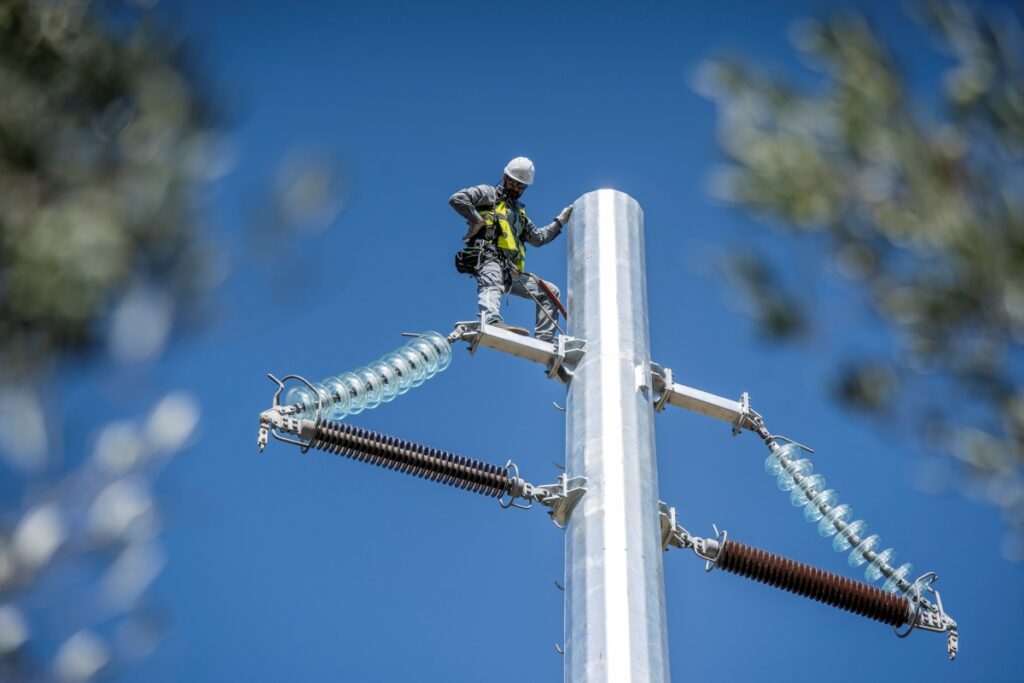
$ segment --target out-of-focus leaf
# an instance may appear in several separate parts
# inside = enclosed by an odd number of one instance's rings
[[[211,114],[169,33],[148,28],[140,15],[118,31],[90,2],[9,0],[0,7],[0,86],[5,102],[0,109],[0,364],[8,372],[30,372],[56,354],[92,350],[111,332],[114,347],[125,360],[145,359],[161,346],[170,323],[148,319],[138,326],[140,296],[122,301],[124,291],[145,293],[150,301],[175,301],[178,308],[159,308],[170,316],[186,310],[206,284],[205,252],[190,198],[197,184],[207,178],[208,151],[219,148]],[[114,326],[102,324],[108,313],[118,310]]]
[[[862,410],[876,412],[884,410],[889,404],[898,388],[898,379],[889,365],[884,363],[868,361],[860,361],[841,369],[840,374],[835,386],[835,393],[840,401]]]
[[[913,100],[891,52],[866,19],[854,13],[799,23],[792,34],[796,46],[821,73],[820,83],[808,89],[741,59],[720,59],[703,66],[696,86],[719,105],[719,138],[729,166],[716,173],[715,193],[780,226],[794,239],[811,231],[825,236],[824,246],[852,296],[861,296],[874,310],[879,331],[892,341],[892,361],[877,358],[841,361],[835,394],[842,402],[888,419],[908,412],[882,410],[896,401],[917,411],[927,430],[921,444],[951,454],[986,492],[983,497],[1003,509],[1011,538],[1006,547],[1024,547],[1024,496],[1016,484],[1024,475],[1024,431],[1019,403],[1024,374],[1024,171],[1019,162],[1024,151],[1024,25],[1021,8],[979,7],[940,0],[917,6],[916,15],[954,62],[938,79],[944,106],[933,111]],[[780,339],[793,339],[794,319],[816,324],[804,300],[791,297],[768,261],[757,258],[729,271],[747,297],[758,329]],[[923,30],[917,45],[922,50],[935,43]],[[947,441],[935,445],[936,419]],[[848,358],[851,350],[837,347],[835,356]]]
[[[195,400],[185,393],[171,393],[155,403],[150,413],[105,424],[82,424],[69,435],[47,392],[54,368],[105,349],[117,363],[137,363],[157,357],[218,276],[214,248],[199,222],[195,201],[199,185],[226,173],[231,161],[209,102],[173,33],[150,23],[149,0],[127,4],[81,0],[3,0],[0,4],[0,300],[0,426],[6,428],[0,463],[4,487],[0,503],[0,681],[87,681],[108,677],[152,651],[162,631],[146,593],[166,561],[158,539],[162,520],[153,484],[159,467],[189,444],[201,416]],[[88,458],[88,433],[96,432],[94,453]],[[62,583],[70,575],[78,582],[73,588]]]
[[[745,307],[756,322],[759,330],[766,338],[777,340],[793,340],[802,336],[807,330],[807,324],[802,303],[789,289],[780,283],[776,273],[767,265],[766,260],[757,254],[749,251],[739,251],[729,255],[722,265],[727,277],[740,291],[745,301]]]

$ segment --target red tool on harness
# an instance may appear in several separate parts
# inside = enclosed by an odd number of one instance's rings
[[[555,294],[541,278],[532,273],[526,273],[531,277],[535,279],[540,287],[548,297],[555,305],[559,311],[566,320],[568,318],[566,309]]]

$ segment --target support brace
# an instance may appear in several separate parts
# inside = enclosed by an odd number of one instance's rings
[[[541,504],[551,508],[549,513],[554,524],[561,529],[565,528],[574,509],[587,491],[585,485],[587,481],[586,477],[569,477],[563,473],[555,484],[534,487],[533,493],[534,499]]]

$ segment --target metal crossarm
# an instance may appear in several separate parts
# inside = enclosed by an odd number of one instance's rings
[[[479,347],[488,348],[544,365],[548,370],[547,375],[567,384],[571,380],[572,370],[585,353],[585,341],[565,335],[559,336],[555,342],[547,342],[521,335],[503,328],[487,324],[482,318],[477,320],[458,322],[447,339],[451,343],[461,340],[468,343],[470,355],[475,354]]]
[[[721,397],[707,392],[674,382],[672,370],[653,362],[651,363],[653,386],[656,393],[655,410],[660,413],[666,405],[672,405],[708,416],[735,425],[743,421],[750,410],[745,398],[738,400]]]

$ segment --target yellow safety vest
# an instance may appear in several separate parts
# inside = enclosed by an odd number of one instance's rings
[[[484,219],[489,227],[494,226],[496,230],[496,245],[503,254],[513,262],[517,269],[522,273],[525,269],[525,246],[514,230],[509,220],[509,211],[506,201],[500,201],[492,211],[481,211],[480,214]],[[525,207],[519,206],[520,228],[525,227],[526,223]]]

